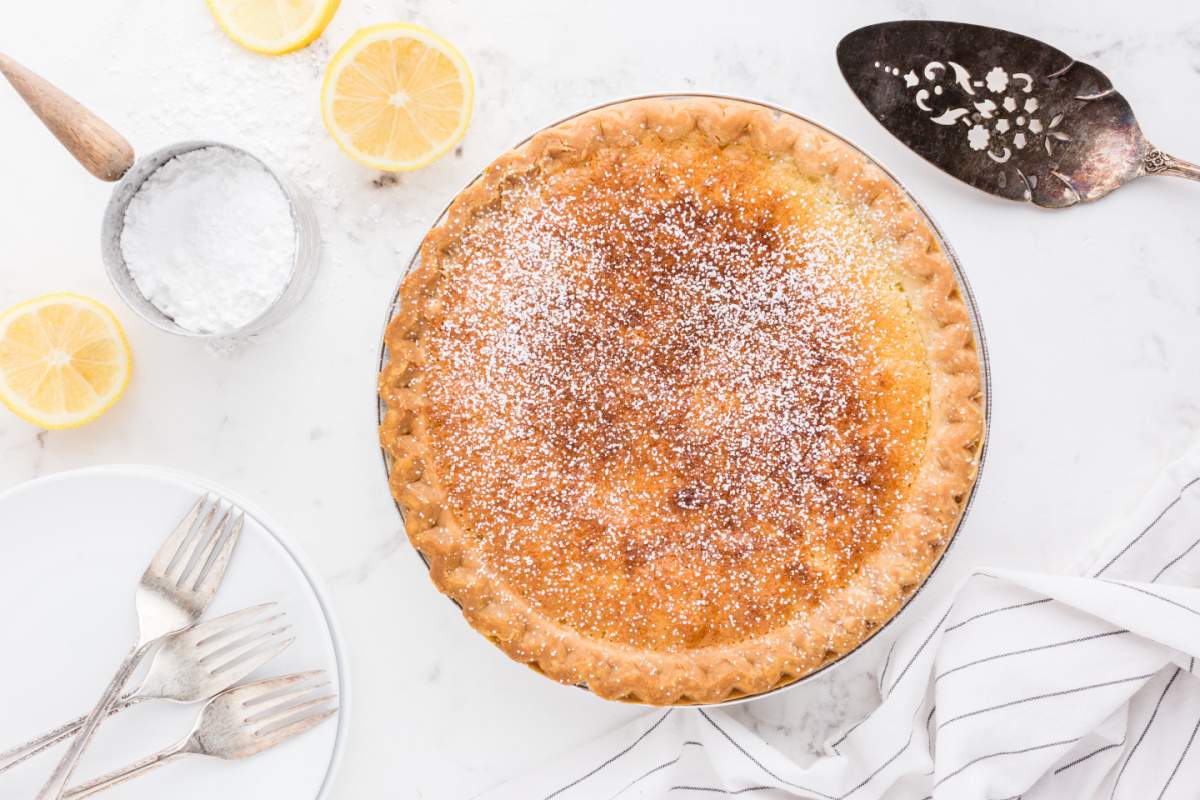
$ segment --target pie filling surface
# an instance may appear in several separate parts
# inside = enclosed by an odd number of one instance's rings
[[[854,647],[894,613],[941,556],[969,491],[982,434],[978,358],[957,283],[937,241],[898,188],[855,151],[816,128],[739,103],[662,100],[611,106],[551,129],[502,159],[462,195],[423,246],[421,264],[402,284],[399,312],[388,330],[389,363],[380,380],[387,411],[380,434],[391,459],[392,484],[414,543],[429,558],[434,581],[460,603],[472,624],[513,656],[562,681],[584,684],[603,696],[655,703],[713,702],[769,689],[800,677]]]

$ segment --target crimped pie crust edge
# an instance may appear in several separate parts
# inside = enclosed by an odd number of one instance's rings
[[[380,375],[379,393],[386,410],[379,434],[389,461],[391,491],[404,512],[411,543],[426,557],[434,584],[459,604],[468,622],[512,657],[563,683],[585,685],[601,697],[658,705],[712,703],[761,693],[797,680],[854,649],[897,613],[935,566],[953,534],[975,480],[984,430],[980,357],[955,273],[934,232],[898,185],[857,150],[814,125],[731,99],[655,99],[629,101],[588,112],[541,132],[521,146],[502,155],[452,202],[445,223],[429,232],[421,246],[419,266],[402,281],[397,311],[384,336],[390,359]],[[925,452],[894,536],[864,561],[856,579],[829,595],[814,612],[753,640],[671,653],[642,650],[586,637],[549,619],[483,569],[479,552],[447,504],[438,476],[424,466],[432,461],[421,392],[410,385],[422,374],[422,320],[433,297],[443,253],[480,210],[486,208],[512,179],[537,172],[549,160],[584,161],[598,145],[632,146],[649,132],[671,141],[695,130],[722,146],[739,140],[765,151],[790,156],[802,172],[829,176],[843,198],[872,206],[874,234],[899,246],[907,296],[922,325],[931,377],[929,430]],[[862,610],[852,618],[837,613],[838,608]]]

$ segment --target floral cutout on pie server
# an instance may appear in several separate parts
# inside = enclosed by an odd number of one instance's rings
[[[875,67],[903,80],[907,89],[915,89],[911,99],[921,111],[927,113],[931,122],[943,126],[962,125],[964,144],[999,164],[1007,163],[1016,152],[1032,146],[1044,149],[1047,156],[1053,157],[1057,147],[1072,141],[1072,136],[1058,128],[1066,115],[1062,113],[1047,113],[1034,90],[1034,79],[1027,73],[1008,70],[1002,66],[993,66],[978,80],[967,68],[954,61],[943,62],[934,60],[926,63],[920,70],[910,69],[902,75],[899,67],[875,62]]]

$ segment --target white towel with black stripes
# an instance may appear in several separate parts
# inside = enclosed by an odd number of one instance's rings
[[[883,701],[875,711],[825,747],[825,754],[803,769],[719,709],[657,711],[482,796],[480,800],[614,800],[734,796],[767,800],[930,800],[1078,800],[1195,800],[1200,794],[1200,678],[1195,671],[1200,640],[1200,446],[1165,471],[1132,518],[1085,577],[981,569],[965,580],[949,603],[899,636],[880,673]]]

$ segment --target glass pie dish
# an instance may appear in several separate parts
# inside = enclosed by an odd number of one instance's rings
[[[579,528],[573,528],[569,517],[555,517],[558,512],[545,511],[549,506],[537,506],[539,518],[530,523],[523,522],[519,530],[510,530],[499,546],[513,548],[511,553],[494,552],[490,549],[496,544],[474,539],[474,531],[461,517],[461,509],[451,508],[449,501],[445,499],[446,485],[438,481],[437,471],[446,463],[439,451],[435,461],[431,451],[423,451],[413,461],[412,447],[430,447],[429,437],[445,437],[440,428],[424,426],[423,418],[430,406],[423,405],[428,384],[421,376],[428,370],[432,374],[436,366],[425,367],[427,363],[424,359],[414,360],[414,347],[422,348],[419,331],[434,330],[426,320],[440,319],[444,307],[440,299],[432,306],[404,308],[407,313],[397,318],[394,327],[399,326],[400,335],[391,334],[390,341],[404,353],[397,365],[390,366],[393,376],[403,376],[381,384],[387,390],[385,398],[381,397],[380,424],[386,429],[389,425],[382,400],[403,405],[399,415],[390,416],[393,436],[385,435],[386,442],[402,447],[388,449],[397,458],[407,466],[389,477],[397,497],[411,504],[414,492],[428,498],[431,492],[442,496],[432,507],[423,499],[408,507],[416,510],[406,524],[418,549],[434,559],[434,576],[446,594],[456,595],[441,584],[447,565],[457,573],[480,570],[480,582],[476,583],[468,575],[459,576],[468,582],[466,592],[474,591],[476,586],[487,585],[482,600],[459,592],[459,599],[464,599],[464,612],[477,628],[489,628],[498,619],[499,629],[516,633],[523,641],[514,645],[505,635],[486,634],[515,658],[538,668],[562,683],[586,682],[596,694],[630,702],[643,702],[644,697],[653,705],[714,704],[717,700],[740,700],[750,696],[762,696],[776,688],[798,684],[844,659],[890,624],[925,584],[960,529],[976,485],[987,434],[988,363],[977,309],[963,274],[950,248],[929,220],[928,216],[895,179],[848,141],[805,119],[769,105],[713,95],[662,95],[613,102],[579,113],[589,115],[575,125],[570,122],[581,115],[574,115],[529,138],[527,147],[523,144],[497,162],[501,174],[489,169],[486,181],[472,184],[461,197],[447,225],[436,230],[435,241],[447,241],[447,229],[474,224],[475,217],[462,212],[464,198],[471,197],[466,205],[469,213],[472,204],[480,209],[486,197],[499,197],[497,187],[504,187],[504,203],[485,206],[503,219],[511,205],[509,198],[519,205],[522,202],[519,184],[506,182],[504,169],[516,163],[520,168],[536,170],[545,162],[538,159],[549,159],[554,170],[557,158],[574,159],[570,163],[584,163],[583,174],[587,177],[569,185],[597,187],[597,193],[612,192],[610,183],[629,179],[620,175],[620,165],[625,163],[623,153],[637,153],[629,157],[635,166],[651,158],[650,169],[655,169],[654,164],[664,164],[666,169],[678,175],[699,174],[713,164],[718,179],[741,168],[739,165],[750,163],[751,173],[740,173],[755,179],[764,176],[774,182],[778,169],[792,170],[797,176],[783,188],[795,187],[790,193],[777,191],[778,187],[775,183],[768,183],[768,194],[755,194],[748,202],[791,202],[799,191],[801,198],[798,203],[804,203],[804,193],[833,191],[831,181],[836,173],[839,193],[821,201],[819,196],[813,196],[821,202],[833,204],[820,207],[816,211],[842,214],[843,202],[856,216],[838,218],[839,224],[849,224],[850,228],[836,228],[832,230],[834,242],[854,246],[848,237],[860,230],[854,226],[865,226],[866,241],[904,242],[906,249],[894,253],[894,257],[901,260],[887,262],[907,271],[898,275],[894,289],[890,278],[892,271],[880,272],[874,260],[864,262],[856,257],[849,261],[843,260],[842,255],[859,250],[834,251],[833,258],[814,268],[841,284],[844,276],[853,275],[845,269],[869,272],[867,293],[877,291],[869,286],[880,286],[885,294],[888,295],[888,313],[898,315],[908,327],[899,333],[866,333],[867,336],[883,336],[887,348],[892,336],[902,337],[906,354],[899,357],[914,360],[902,362],[920,368],[927,360],[936,373],[914,372],[906,366],[910,379],[898,374],[901,383],[882,391],[893,374],[888,361],[879,375],[885,382],[865,388],[859,384],[846,384],[860,387],[849,392],[869,391],[869,395],[862,395],[862,402],[890,402],[871,399],[908,391],[908,380],[913,387],[924,381],[924,388],[918,388],[902,418],[917,421],[920,426],[930,426],[927,438],[924,427],[921,427],[917,435],[897,428],[877,427],[872,434],[882,448],[891,448],[890,442],[899,441],[902,448],[917,448],[918,461],[905,462],[905,469],[913,471],[896,476],[877,479],[892,482],[874,485],[876,478],[863,476],[860,468],[857,486],[861,489],[858,499],[838,500],[838,489],[831,489],[821,500],[828,514],[833,514],[829,528],[812,528],[813,520],[802,505],[808,501],[801,494],[786,495],[804,514],[803,522],[770,506],[754,505],[769,495],[758,494],[758,489],[746,489],[743,485],[740,500],[745,500],[750,491],[750,506],[741,506],[755,516],[748,517],[757,527],[760,513],[780,518],[775,521],[790,533],[801,538],[770,538],[765,545],[750,543],[751,550],[739,556],[735,552],[710,571],[711,560],[698,552],[692,554],[701,559],[695,565],[697,573],[689,573],[692,557],[684,553],[675,561],[676,571],[669,574],[691,575],[685,579],[695,588],[672,588],[669,584],[664,587],[653,577],[662,562],[653,562],[648,569],[643,569],[645,561],[639,561],[645,553],[632,552],[633,561],[621,566],[620,548],[631,545],[636,552],[645,546],[646,541],[660,541],[661,539],[654,539],[659,533],[653,525],[673,525],[672,530],[681,530],[690,543],[680,545],[685,548],[707,549],[696,537],[709,535],[696,532],[721,528],[730,532],[734,538],[754,537],[756,528],[736,528],[737,523],[727,518],[714,522],[705,506],[709,500],[677,492],[668,496],[672,523],[643,524],[647,519],[662,520],[662,516],[631,517],[624,513],[629,507],[621,507],[630,495],[614,495],[612,501],[618,505],[592,506],[599,515],[597,521],[582,521]],[[560,611],[543,611],[540,599],[526,603],[534,595],[522,596],[521,591],[539,591],[538,582],[560,580],[563,573],[589,575],[595,563],[590,554],[575,562],[569,556],[557,556],[540,566],[536,562],[521,561],[516,568],[525,574],[519,580],[532,576],[533,589],[522,589],[491,572],[492,567],[499,567],[502,575],[504,560],[526,547],[524,536],[540,537],[544,553],[570,553],[578,543],[573,539],[584,536],[595,526],[602,536],[603,547],[616,547],[618,550],[610,553],[616,561],[607,561],[608,566],[602,568],[619,571],[625,569],[631,576],[627,582],[614,585],[634,586],[621,591],[641,591],[647,587],[653,592],[687,597],[693,594],[705,595],[705,607],[700,613],[711,615],[715,622],[706,628],[704,622],[699,623],[702,635],[726,636],[726,639],[705,638],[698,644],[672,645],[669,641],[659,650],[655,644],[642,650],[640,645],[627,643],[621,638],[622,630],[615,635],[603,634],[601,638],[593,638],[594,634],[580,632],[588,630],[588,622],[577,628],[577,622],[572,622],[570,607]],[[764,297],[778,296],[779,291],[793,291],[785,287],[784,283],[773,283],[766,266],[760,267],[758,258],[788,259],[786,252],[779,256],[782,239],[768,239],[769,249],[739,250],[727,266],[745,277],[735,279],[750,282],[733,284],[734,286],[758,286],[750,292],[756,296],[766,282]],[[784,607],[783,623],[759,617],[747,618],[742,612],[749,607],[755,615],[762,606],[756,604],[759,599],[773,602],[778,595],[761,595],[744,599],[738,594],[730,594],[730,587],[709,583],[714,577],[731,581],[731,585],[755,584],[757,577],[765,576],[782,590],[799,594],[801,604]],[[426,248],[425,257],[432,259],[415,275],[416,288],[405,284],[410,297],[425,305],[425,297],[444,297],[435,284],[444,278],[443,270],[457,270],[455,274],[483,276],[485,279],[492,273],[463,266],[473,263],[468,255],[448,268],[444,250]],[[770,481],[793,481],[793,489],[803,490],[804,486],[794,481],[808,481],[810,484],[828,485],[830,475],[810,472],[808,467],[797,462],[782,466],[773,461],[757,456],[757,468],[771,474]],[[642,282],[647,275],[656,275],[657,265],[646,272],[630,272],[630,264],[648,258],[645,250],[619,250],[619,258],[633,261],[607,261],[606,269],[622,270],[615,284],[609,279],[604,285],[623,287],[631,280],[635,284]],[[905,516],[896,516],[894,527],[877,528],[888,532],[880,535],[899,538],[888,538],[888,547],[880,551],[877,544],[863,544],[882,539],[860,538],[872,536],[871,531],[854,522],[854,514],[859,514],[857,519],[878,520],[879,508],[875,506],[882,501],[883,503],[891,503],[898,510],[888,513],[900,514],[905,509]],[[571,582],[564,596],[561,582],[552,589],[560,600],[565,596],[567,603],[583,609],[575,620],[598,613],[580,599],[596,593],[596,586],[603,584]],[[735,295],[721,295],[712,300],[708,294],[693,295],[686,303],[699,303],[700,305],[688,305],[682,308],[700,309],[700,316],[723,317],[732,307],[725,304],[744,302]],[[670,609],[681,607],[669,597],[665,605],[647,607],[649,614],[655,615],[654,625],[665,621],[666,628],[678,639],[692,622],[688,620],[689,611],[683,617],[672,617]],[[808,305],[784,306],[783,316],[775,323],[783,333],[804,325],[805,318],[814,324],[823,324],[824,312],[812,306],[810,310],[819,316],[803,318]],[[621,213],[623,208],[636,212],[657,207],[641,205],[646,202],[656,203],[656,199],[640,199],[640,175],[633,175],[632,189],[621,189],[632,193],[617,196],[619,206],[614,213]],[[846,312],[851,324],[872,332],[877,319],[876,311],[872,311],[873,306],[850,306]],[[834,585],[825,583],[828,575],[849,575],[849,584],[836,584],[829,595],[833,599],[804,600],[804,597],[824,598],[826,595],[804,595],[811,585]],[[554,263],[554,250],[544,258],[533,253],[534,262],[526,263],[520,269],[549,269],[550,271],[558,270],[560,275],[577,275]],[[771,228],[783,232],[803,232],[805,222],[798,229],[792,219],[800,219],[801,221],[811,218],[808,216],[810,206],[803,206],[803,216],[784,219],[769,218],[771,227],[787,223],[787,228]],[[492,474],[510,475],[508,471],[538,473],[537,458],[501,465],[502,472]],[[643,467],[621,466],[616,480],[624,481],[628,477],[639,492],[646,484],[638,482],[646,476],[636,471]],[[807,346],[818,348],[813,351],[818,359],[838,352],[821,350],[832,342],[819,329]],[[846,539],[846,547],[863,555],[844,555],[844,564],[830,564],[829,548],[840,548],[840,537]],[[577,212],[572,204],[578,197],[569,196],[565,207],[560,197],[544,208],[570,216]],[[500,233],[501,239],[487,238],[498,234],[486,234],[481,241],[498,245],[509,242],[509,236],[525,238],[524,228],[510,229],[512,233]],[[677,241],[686,241],[690,251],[708,235],[707,229],[695,228]],[[567,351],[558,353],[569,367],[577,357],[589,357],[596,353],[586,348],[584,351],[571,350],[575,345],[567,345]],[[633,329],[634,339],[622,339],[622,345],[653,349],[653,341]],[[507,492],[483,492],[485,505],[502,505],[514,496]],[[467,516],[484,527],[503,519],[529,520],[530,516]],[[555,484],[539,484],[540,478],[534,478],[535,494],[549,498],[559,498]],[[544,195],[536,189],[529,195],[535,215],[542,215]],[[583,234],[583,238],[577,233],[578,228],[569,228],[571,244],[586,247],[594,242],[586,237],[588,234]],[[802,444],[801,451],[809,449],[804,428],[787,435],[792,437],[783,441]],[[735,475],[743,483],[756,484],[756,471],[744,469]],[[561,430],[540,420],[534,424],[536,428],[545,428],[548,436],[561,438]],[[617,172],[610,170],[614,162],[606,160],[599,169],[590,164],[594,151],[604,154],[595,156],[596,159],[616,158]],[[380,366],[386,375],[390,357],[386,343],[381,345]],[[738,192],[715,195],[717,203],[728,202],[731,196],[736,203],[744,202]],[[909,485],[904,475],[912,477],[911,501],[894,499]],[[730,670],[746,665],[750,677],[729,676],[728,664],[735,664]],[[807,279],[802,274],[779,273],[787,278],[787,287]],[[726,156],[720,137],[724,135],[729,143],[744,142]],[[560,487],[566,494],[562,495],[562,499],[574,493],[574,478],[567,476],[567,483]],[[953,418],[956,409],[961,409],[969,424],[955,426]],[[605,220],[609,220],[609,210],[590,218],[611,229],[611,224]],[[627,631],[644,622],[635,620],[626,625],[619,616],[612,629],[624,626]],[[787,395],[786,403],[803,403],[808,394]],[[564,646],[568,652],[583,653],[579,658],[564,659],[558,656]],[[490,483],[487,476],[467,491],[481,497],[477,489]],[[667,162],[654,161],[657,153],[670,150],[673,154]],[[695,372],[697,362],[688,364],[689,374],[698,375],[707,386],[703,370]],[[640,305],[635,308],[633,325],[644,324]],[[752,450],[764,453],[768,440],[754,441]],[[488,619],[481,626],[478,614],[482,607],[490,608]],[[610,605],[616,607],[628,601],[633,594],[616,597]],[[865,345],[843,342],[838,346],[851,348],[851,356]],[[786,366],[773,380],[786,379],[794,367]],[[389,308],[389,324],[401,307],[394,301]],[[681,269],[693,269],[672,256],[667,261]],[[550,384],[561,383],[561,372],[548,373]],[[734,543],[721,533],[723,538],[712,543],[719,548]],[[459,402],[453,394],[438,401],[442,406]],[[625,521],[610,529],[601,519],[620,519]],[[658,439],[658,422],[651,422],[650,439]],[[679,682],[674,677],[660,677],[659,665],[679,677]],[[460,558],[470,558],[474,566],[460,570]],[[700,683],[711,678],[724,684],[711,688]],[[817,532],[821,544],[815,546],[809,541],[810,532]],[[528,369],[523,365],[507,374],[520,376]],[[481,363],[479,375],[490,374],[491,366]],[[580,480],[595,480],[595,473],[580,473]],[[443,545],[458,548],[457,554],[446,555]],[[806,176],[825,175],[830,177],[830,181],[817,181]],[[439,445],[452,451],[456,445],[452,439]],[[444,374],[435,379],[434,387],[446,385]],[[709,403],[713,398],[709,395],[695,395],[697,400]],[[845,285],[852,294],[860,291],[854,282]],[[739,405],[741,389],[729,389]],[[772,153],[787,153],[786,160],[776,161]],[[903,440],[877,437],[891,437],[891,431],[898,430]],[[711,508],[728,508],[720,497]],[[420,266],[419,255],[410,262],[410,270]],[[791,156],[793,139],[777,134],[789,134],[795,137],[795,156]],[[392,470],[390,456],[385,453],[385,469]],[[419,429],[414,428],[413,416],[423,419]],[[642,459],[646,455],[630,450],[631,458]],[[682,218],[670,218],[673,232]],[[788,392],[803,391],[803,387],[795,383],[785,385],[797,386]],[[857,503],[858,505],[828,505],[831,497],[835,503]],[[422,295],[427,281],[433,281],[427,294]],[[864,193],[860,181],[869,183],[869,191]],[[733,425],[740,437],[745,439],[744,430]],[[494,316],[489,305],[484,313],[486,318]],[[557,499],[550,506],[568,507]],[[669,197],[675,183],[666,182]],[[896,491],[896,494],[871,494],[877,491]],[[566,644],[555,644],[561,636],[569,640]],[[873,566],[863,566],[861,576],[856,565],[869,563]],[[720,348],[726,347],[724,338],[716,340]],[[506,450],[511,439],[505,438],[501,446]],[[731,430],[724,421],[717,430]],[[519,258],[530,256],[530,251],[522,250]],[[477,558],[485,549],[490,554],[486,558]],[[796,380],[807,380],[801,373],[795,373]],[[944,350],[942,344],[963,349]],[[960,368],[968,371],[951,379]],[[701,289],[708,279],[700,275]],[[953,313],[948,317],[941,313],[949,308]],[[600,596],[595,601],[602,604],[608,599]],[[907,238],[915,232],[920,234],[919,239]],[[796,253],[803,261],[809,260],[807,255]],[[618,234],[619,241],[628,241],[624,234]],[[449,558],[438,568],[439,558]],[[842,475],[833,475],[836,486]],[[718,392],[729,387],[716,384]],[[714,370],[727,364],[713,363]],[[441,362],[429,359],[428,364],[435,365]],[[855,314],[868,313],[869,317],[857,317]],[[728,235],[742,235],[730,229]],[[934,403],[931,405],[912,405],[911,403]],[[750,619],[749,623],[738,622],[737,619]],[[579,505],[570,513],[578,515]],[[650,142],[648,152],[642,142]],[[933,327],[913,327],[928,323]],[[419,430],[419,435],[410,435],[412,430]],[[900,279],[912,284],[901,286]],[[622,430],[629,431],[623,419]],[[833,550],[835,560],[841,551]],[[736,294],[740,295],[745,291],[739,287]],[[819,446],[821,439],[810,440]],[[474,410],[468,415],[472,419],[476,416]],[[413,325],[416,332],[406,333]],[[632,685],[633,691],[626,691],[625,687]],[[728,393],[720,395],[718,399],[730,396]],[[641,616],[641,606],[634,606]],[[914,470],[923,463],[920,473]],[[460,366],[471,362],[454,362]],[[854,452],[842,453],[849,458]],[[666,319],[672,319],[670,308]],[[751,186],[746,191],[758,192]],[[797,369],[810,370],[797,364]],[[600,345],[601,349],[608,349],[607,344]],[[397,298],[405,295],[398,290]],[[886,520],[882,525],[893,526]],[[780,479],[776,473],[787,475]],[[768,669],[775,677],[767,676]],[[593,493],[590,497],[604,497]],[[563,612],[569,616],[555,616]],[[857,216],[861,207],[863,216]],[[826,217],[813,217],[812,219],[826,219]],[[694,391],[694,388],[685,389],[686,392]],[[627,470],[634,469],[634,472],[626,474]],[[637,439],[638,442],[645,442],[644,438]],[[669,492],[673,486],[664,487]],[[605,236],[599,231],[594,235]],[[723,186],[729,184],[705,184]],[[680,491],[689,490],[686,485]],[[732,641],[733,645],[721,643]],[[433,535],[432,540],[425,533]]]

